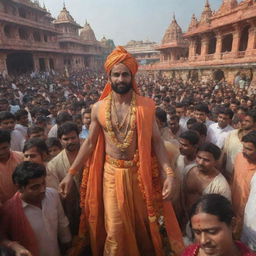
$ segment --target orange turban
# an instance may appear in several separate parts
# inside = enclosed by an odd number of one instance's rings
[[[108,75],[112,69],[114,65],[121,63],[123,63],[130,71],[132,75],[132,85],[134,90],[138,93],[138,89],[134,77],[138,69],[138,64],[135,58],[129,53],[121,46],[117,46],[107,58],[104,66],[107,73]],[[111,91],[111,85],[109,81],[106,85],[100,98],[100,100],[104,99]]]

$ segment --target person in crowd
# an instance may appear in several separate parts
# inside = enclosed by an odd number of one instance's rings
[[[197,120],[198,122],[203,123],[205,124],[207,128],[212,124],[214,123],[214,122],[208,119],[208,116],[210,112],[208,106],[205,104],[199,104],[195,106],[194,111],[194,116]]]
[[[30,139],[25,143],[23,151],[24,157],[24,161],[36,162],[37,163],[42,164],[46,164],[47,159],[49,154],[48,149],[44,140],[36,137]]]
[[[63,148],[59,139],[55,138],[56,137],[51,137],[46,140],[46,144],[48,149],[49,155],[48,161],[49,161],[59,154],[63,149]]]
[[[61,251],[65,252],[71,245],[71,235],[69,229],[69,223],[65,215],[61,204],[59,195],[57,191],[50,188],[46,188],[46,170],[45,166],[37,163],[25,161],[18,165],[12,175],[13,183],[18,187],[19,191],[10,199],[5,203],[2,209],[1,224],[1,228],[5,237],[12,241],[17,241],[30,252],[33,256],[62,255]]]
[[[191,130],[197,132],[200,138],[199,143],[199,145],[201,145],[205,143],[207,138],[207,128],[205,124],[200,122],[197,122],[191,125],[189,130]]]
[[[23,138],[23,140],[26,140],[27,136],[28,124],[29,124],[28,117],[28,112],[24,109],[20,109],[22,110],[18,110],[15,114],[16,121],[15,130],[17,130],[22,134]]]
[[[89,133],[89,128],[91,121],[91,110],[90,108],[86,108],[82,113],[82,123],[83,121],[82,131],[79,136],[82,139],[86,139],[88,137]]]
[[[234,167],[234,161],[236,157],[239,152],[242,152],[243,148],[243,145],[242,140],[243,136],[256,129],[256,110],[251,110],[246,113],[246,114],[242,122],[242,128],[231,131],[227,137],[226,138],[224,144],[223,153],[224,151],[223,166],[224,175],[229,179],[227,180],[232,180],[233,173]]]
[[[35,125],[31,126],[28,128],[27,135],[28,139],[35,138],[46,139],[45,129],[43,127],[39,126],[33,126]]]
[[[255,256],[256,254],[249,250],[246,245],[239,241],[235,241],[233,237],[233,232],[236,224],[235,213],[229,200],[223,196],[218,194],[208,194],[201,197],[193,206],[190,213],[190,223],[195,239],[195,243],[187,247],[184,251],[181,256],[198,256],[203,255],[208,256],[212,255],[219,256],[229,255],[236,256]]]
[[[183,131],[186,131],[188,129],[187,126],[187,122],[189,119],[188,115],[187,117],[186,114],[186,107],[185,103],[181,102],[180,103],[176,103],[175,108],[176,111],[176,115],[180,116],[179,117],[179,124]]]
[[[232,187],[232,200],[238,224],[237,227],[236,234],[238,237],[240,236],[243,222],[244,210],[249,196],[250,190],[250,185],[252,178],[256,172],[256,131],[252,131],[242,137],[243,148],[242,152],[237,154],[234,165],[234,173]]]
[[[198,147],[196,158],[196,165],[186,172],[184,176],[183,190],[184,200],[184,209],[186,214],[188,214],[192,207],[192,206],[202,195],[214,193],[224,195],[227,199],[231,200],[231,192],[230,187],[226,179],[216,167],[217,162],[221,155],[221,150],[215,145],[211,143],[206,143]]]
[[[17,189],[15,185],[13,184],[12,179],[12,175],[16,167],[19,163],[23,161],[23,154],[20,152],[12,151],[10,148],[11,136],[9,131],[0,129],[0,204],[3,203],[9,199],[16,193]]]
[[[246,204],[244,214],[243,227],[242,232],[241,239],[249,248],[255,252],[256,252],[256,206],[255,202],[256,198],[256,174],[254,174],[251,180],[250,185],[250,191],[247,203]]]
[[[16,130],[15,129],[15,116],[10,112],[3,111],[5,112],[0,112],[0,129],[4,129],[10,131],[11,135],[11,139],[10,146],[13,151],[17,151],[22,152],[24,139],[23,136],[20,131]]]
[[[220,108],[218,112],[217,122],[210,125],[207,132],[207,140],[212,143],[216,145],[221,149],[223,148],[225,139],[228,136],[229,132],[233,130],[234,129],[230,126],[233,116],[233,111],[227,108]]]
[[[71,122],[66,122],[58,128],[58,137],[62,145],[63,149],[59,154],[48,163],[47,167],[49,174],[47,178],[47,185],[53,188],[58,189],[60,183],[66,175],[70,167],[74,161],[78,153],[80,146],[79,134],[80,132],[78,127],[75,123]],[[62,200],[64,210],[69,220],[72,235],[77,235],[79,226],[80,215],[79,194],[79,190],[81,182],[81,175],[76,175],[73,179],[73,183],[72,190],[68,197]],[[72,205],[72,207],[69,206]]]

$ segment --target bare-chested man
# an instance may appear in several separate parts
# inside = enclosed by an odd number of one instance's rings
[[[184,181],[185,208],[186,212],[189,212],[192,206],[202,195],[207,194],[213,193],[220,194],[231,200],[231,193],[229,185],[224,177],[216,167],[217,162],[221,154],[221,150],[215,145],[211,143],[206,143],[199,146],[198,151],[196,158],[196,166],[192,168],[185,174]]]
[[[159,182],[160,177],[156,164],[152,164],[152,151],[154,151],[163,172],[164,182],[161,198],[166,199],[171,197],[174,180],[174,175],[155,120],[155,108],[152,100],[139,96],[134,77],[138,67],[135,59],[121,47],[117,47],[108,57],[105,66],[109,79],[100,99],[92,108],[90,129],[88,138],[83,144],[77,157],[67,175],[60,185],[61,192],[65,197],[70,189],[72,177],[85,163],[89,159],[89,168],[84,170],[81,192],[81,200],[84,207],[84,214],[81,219],[80,230],[85,231],[89,225],[91,247],[94,255],[125,255],[131,256],[148,255],[163,255],[164,250],[159,231],[157,212],[159,208],[155,206],[155,200],[161,190],[161,186]],[[182,245],[180,231],[170,203],[162,203],[160,199],[159,203],[164,207],[165,222],[171,224],[172,230],[168,230],[168,235],[175,234],[175,240],[169,240],[172,248],[179,255]]]

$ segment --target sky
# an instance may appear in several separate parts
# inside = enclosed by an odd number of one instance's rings
[[[157,42],[157,43],[161,41],[167,28],[171,22],[174,12],[177,21],[184,31],[186,31],[190,22],[192,14],[195,13],[196,17],[200,17],[202,11],[206,0],[65,0],[66,7],[76,22],[83,26],[86,20],[91,26],[95,33],[97,40],[101,40],[104,35],[108,39],[113,39],[116,45],[124,45],[131,40],[148,40]],[[56,18],[63,7],[63,0],[39,0],[42,4],[44,3],[47,9],[51,12],[52,16]],[[218,9],[223,0],[208,0],[213,11],[214,10]]]

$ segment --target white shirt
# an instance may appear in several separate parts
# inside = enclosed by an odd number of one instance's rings
[[[256,251],[256,175],[255,173],[251,181],[251,187],[249,196],[248,200],[246,204],[244,216],[244,221],[242,235],[241,240],[245,243],[254,251]]]
[[[221,128],[218,123],[214,123],[210,125],[207,132],[207,137],[208,141],[216,145],[221,149],[223,148],[224,144],[224,142],[230,131],[235,130],[229,125],[228,124],[225,128]]]
[[[45,198],[42,201],[42,209],[22,201],[22,205],[24,210],[25,215],[29,222],[35,235],[39,246],[40,256],[60,256],[60,252],[59,248],[58,239],[59,239],[61,243],[67,243],[71,241],[71,235],[69,229],[69,223],[67,217],[65,216],[63,208],[61,204],[58,192],[54,189],[50,188],[46,188]]]
[[[23,150],[24,142],[24,138],[20,131],[19,131],[15,129],[11,133],[11,141],[10,146],[11,150],[16,151],[22,152]]]

